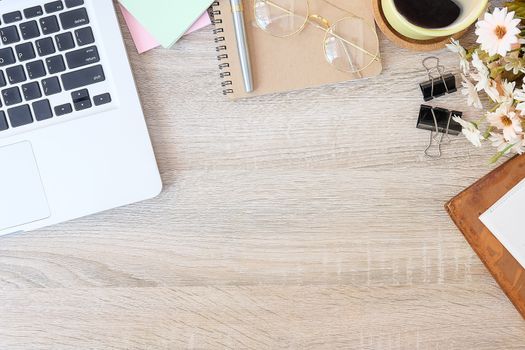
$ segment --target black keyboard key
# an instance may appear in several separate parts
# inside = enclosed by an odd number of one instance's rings
[[[36,56],[33,45],[31,42],[25,42],[27,43],[20,44],[15,47],[16,53],[19,61],[24,61],[32,59],[34,59]]]
[[[20,106],[14,107],[7,110],[11,124],[11,126],[15,128],[32,123],[33,121],[32,114],[29,105],[24,105]]]
[[[3,87],[7,85],[7,83],[5,79],[4,73],[1,70],[0,72],[0,87]]]
[[[78,111],[84,110],[92,107],[92,104],[90,100],[88,100],[90,99],[74,103],[75,110]]]
[[[53,56],[46,59],[46,63],[49,74],[54,74],[62,72],[66,70],[65,64],[62,56],[60,55],[56,55],[58,56]]]
[[[33,6],[35,7],[28,8],[24,10],[24,14],[27,19],[37,17],[43,15],[43,11],[41,6]]]
[[[62,91],[59,80],[57,77],[50,77],[52,78],[47,78],[42,80],[42,87],[45,95],[48,96],[59,93]]]
[[[67,114],[72,113],[72,108],[71,104],[67,103],[59,106],[56,106],[54,109],[55,113],[57,116],[61,116]]]
[[[2,92],[1,92],[4,102],[5,105],[8,106],[20,103],[22,102],[22,98],[18,87],[12,87],[2,90]]]
[[[56,16],[47,16],[49,17],[42,18],[39,20],[42,31],[44,35],[46,35],[58,32],[60,29],[58,21]]]
[[[46,75],[46,71],[43,62],[39,60],[39,61],[30,62],[26,64],[26,68],[30,79],[37,79],[42,77]]]
[[[37,50],[40,56],[46,56],[55,53],[56,51],[54,44],[53,39],[49,37],[35,41],[37,42],[36,43]]]
[[[22,19],[22,13],[19,11],[15,11],[13,12],[7,13],[2,16],[5,24],[6,23],[7,24],[19,21],[23,20]]]
[[[10,65],[16,63],[16,61],[13,50],[10,48],[4,48],[0,49],[0,67]]]
[[[80,88],[88,85],[93,84],[104,81],[105,77],[103,69],[101,65],[96,65],[76,71],[63,74],[61,77],[63,86],[66,91]]]
[[[25,22],[21,24],[20,25],[20,31],[23,39],[25,40],[29,40],[40,36],[40,31],[37,22],[33,20],[34,21]]]
[[[100,58],[96,46],[92,46],[73,51],[66,54],[66,60],[69,68],[72,69],[80,67],[99,62]]]
[[[92,107],[92,104],[90,98],[89,92],[86,88],[81,90],[72,92],[71,94],[73,101],[74,106],[76,111],[84,110]]]
[[[0,38],[3,44],[6,45],[12,44],[20,41],[20,38],[17,27],[13,25],[14,26],[5,27],[0,29]]]
[[[84,0],[65,0],[66,7],[69,8],[70,8],[83,5],[84,4]]]
[[[0,131],[4,131],[8,129],[9,128],[6,117],[4,111],[0,111]]]
[[[66,7],[69,8],[75,7],[78,6],[84,5],[84,0],[65,0]]]
[[[34,102],[32,104],[33,109],[35,118],[37,121],[41,121],[49,119],[53,117],[53,113],[49,102],[46,98],[46,100],[42,100]]]
[[[51,13],[60,11],[64,9],[64,8],[63,4],[61,0],[57,0],[59,1],[55,1],[45,4],[44,7],[46,11],[46,13]]]
[[[79,102],[85,100],[89,100],[90,98],[89,92],[87,89],[83,89],[81,90],[75,91],[71,93],[72,99],[74,103]]]
[[[22,92],[26,101],[28,101],[40,98],[42,95],[39,85],[37,82],[33,82],[26,84],[22,85]]]
[[[77,27],[85,25],[90,23],[89,18],[87,12],[85,8],[76,9],[66,12],[64,12],[59,15],[62,26],[64,30],[66,30]]]
[[[98,106],[110,103],[112,100],[111,95],[108,93],[103,93],[105,94],[98,95],[93,98],[93,99],[95,106]]]
[[[77,42],[78,46],[82,46],[94,43],[94,36],[91,28],[89,27],[85,27],[80,29],[75,30],[75,35]]]
[[[16,84],[27,80],[26,75],[24,69],[22,65],[17,65],[19,66],[15,66],[7,68],[6,71],[7,76],[9,84]]]
[[[63,51],[71,49],[75,47],[75,43],[72,34],[68,32],[57,35],[56,34],[55,40],[59,51]]]

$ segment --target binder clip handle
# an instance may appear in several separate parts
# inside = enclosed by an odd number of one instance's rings
[[[423,60],[422,64],[427,73],[428,81],[420,84],[423,95],[425,101],[428,101],[446,94],[455,92],[457,91],[455,75],[451,74],[446,74],[446,70],[444,66],[440,64],[439,58],[431,55]]]
[[[417,126],[417,128],[430,131],[430,137],[428,146],[425,148],[424,153],[428,158],[437,159],[442,156],[442,145],[451,141],[449,135],[459,135],[462,129],[460,124],[453,120],[453,116],[461,117],[463,113],[458,111],[454,111],[426,105],[422,105],[420,111]],[[431,152],[434,147],[436,148],[436,152]],[[445,137],[447,138],[445,143]]]

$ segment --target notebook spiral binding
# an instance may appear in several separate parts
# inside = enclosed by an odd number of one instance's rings
[[[220,78],[224,80],[221,83],[221,87],[225,89],[222,91],[224,95],[232,94],[234,92],[232,88],[228,88],[233,84],[233,81],[226,79],[231,76],[231,72],[227,69],[231,67],[227,61],[229,56],[226,52],[228,48],[226,45],[220,44],[225,41],[225,37],[221,35],[225,30],[220,26],[223,22],[221,16],[221,12],[218,7],[219,5],[219,1],[214,1],[212,4],[211,17],[212,15],[212,23],[215,27],[212,34],[216,35],[214,40],[217,45],[216,50],[218,54],[216,59],[220,62],[218,66],[220,71]]]

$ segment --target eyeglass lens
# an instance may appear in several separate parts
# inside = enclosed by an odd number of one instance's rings
[[[327,61],[339,70],[347,72],[359,72],[367,68],[374,60],[378,59],[378,39],[373,27],[360,17],[351,16],[341,19],[328,28],[324,28],[314,21],[309,11],[309,5],[307,0],[255,0],[255,19],[258,26],[272,36],[285,37],[299,33],[309,22],[325,32],[324,43],[324,51]]]
[[[273,36],[284,37],[292,35],[300,31],[305,25],[309,15],[308,10],[308,2],[304,0],[255,0],[255,18],[258,26]]]

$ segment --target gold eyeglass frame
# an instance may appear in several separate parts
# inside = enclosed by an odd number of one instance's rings
[[[331,24],[329,20],[321,15],[317,14],[310,14],[310,0],[305,0],[307,13],[304,19],[304,23],[295,31],[289,34],[279,36],[271,33],[259,25],[257,18],[257,3],[262,2],[279,9],[285,13],[303,18],[303,16],[284,8],[270,0],[254,0],[254,4],[253,8],[256,25],[262,30],[270,35],[279,38],[287,38],[295,35],[303,31],[307,24],[311,24],[315,27],[325,32],[325,35],[322,43],[323,45],[323,52],[327,63],[342,72],[362,75],[360,74],[375,62],[380,60],[380,52],[378,48],[376,55],[355,44],[339,36],[334,30],[338,23],[350,19],[361,19],[369,28],[373,34],[379,47],[379,38],[374,27],[363,18],[352,13],[352,12],[338,6],[327,0],[321,0],[339,10],[350,15],[343,17]],[[330,35],[343,42],[364,53],[372,58],[370,62],[359,70],[344,70],[328,61],[328,56],[326,48],[326,43],[329,35]],[[352,66],[352,60],[345,46],[343,46]]]

